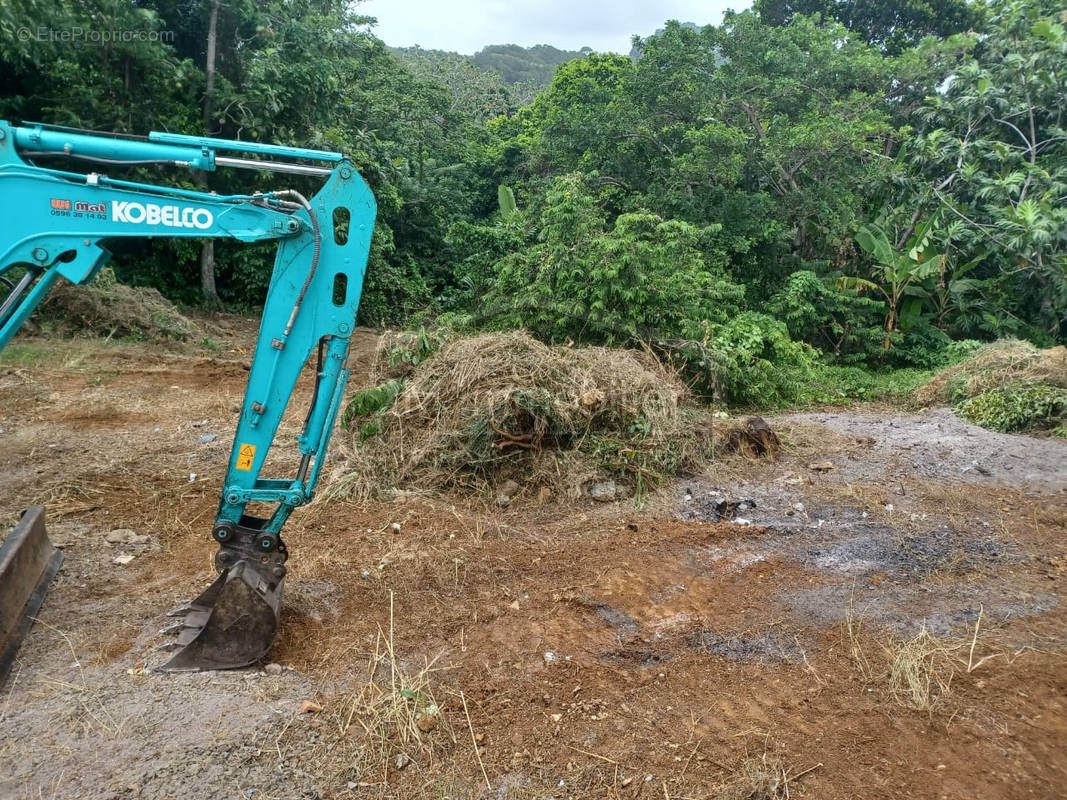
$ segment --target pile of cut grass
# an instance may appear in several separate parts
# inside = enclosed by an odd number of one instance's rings
[[[916,400],[925,405],[940,403],[952,404],[959,416],[983,427],[1003,432],[1030,432],[1051,431],[1059,435],[1067,435],[1064,426],[1067,421],[1067,348],[1060,346],[1041,350],[1026,342],[1008,339],[984,346],[968,359],[943,371],[915,392]]]
[[[1062,346],[1045,349],[1040,349],[1027,342],[1013,339],[1004,339],[984,346],[967,359],[941,372],[915,392],[916,400],[926,406],[939,403],[956,404],[990,390],[1018,382],[1047,384],[1067,388],[1067,348]]]
[[[509,480],[525,487],[546,487],[554,493],[578,497],[592,482],[614,479],[625,493],[641,494],[670,476],[699,469],[710,448],[710,436],[700,423],[701,413],[686,404],[688,393],[679,379],[648,352],[597,347],[575,348],[548,346],[520,331],[453,338],[411,369],[409,374],[356,394],[349,407],[348,428],[359,432],[347,451],[344,475],[335,480],[330,492],[362,499],[391,491],[490,490]],[[376,375],[396,374],[380,366]],[[388,350],[380,350],[379,361],[388,357]]]
[[[76,285],[62,280],[51,290],[36,313],[36,321],[48,323],[63,335],[82,333],[109,338],[127,338],[145,341],[194,341],[204,338],[205,332],[198,324],[184,315],[154,288],[130,286],[119,282],[111,269],[104,267],[90,284]]]

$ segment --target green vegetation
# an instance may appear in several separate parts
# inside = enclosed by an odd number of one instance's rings
[[[670,23],[636,42],[631,56],[494,45],[471,57],[417,48],[390,50],[373,35],[373,23],[340,0],[164,3],[159,0],[17,0],[0,8],[0,116],[135,133],[160,128],[345,150],[369,181],[380,206],[360,320],[373,325],[439,324],[468,333],[524,328],[547,344],[645,346],[676,367],[695,393],[734,405],[764,407],[905,394],[920,380],[973,354],[977,343],[1012,337],[1046,348],[1067,341],[1067,136],[1062,115],[1067,47],[1064,12],[1049,0],[841,2],[835,0],[758,0],[754,11],[727,14],[721,26]],[[156,287],[171,299],[188,302],[213,295],[199,280],[200,244],[159,241],[136,244],[116,254],[115,273],[126,283]],[[269,272],[266,248],[218,244],[215,255],[218,294],[228,305],[253,306],[261,301]],[[173,32],[175,37],[81,47],[18,39],[20,27],[98,27],[102,18],[113,28]],[[212,175],[207,187],[247,192],[273,186],[270,174]],[[212,12],[217,14],[215,79],[208,89],[207,39]],[[942,396],[955,405],[982,392]]]
[[[986,391],[957,405],[956,412],[962,417],[983,427],[1004,432],[1029,432],[1041,430],[1062,429],[1067,419],[1067,389],[1040,383],[1030,383],[1021,381]]]

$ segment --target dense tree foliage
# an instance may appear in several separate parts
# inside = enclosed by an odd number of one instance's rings
[[[862,40],[892,53],[898,53],[927,36],[946,37],[969,29],[977,25],[981,6],[964,0],[756,0],[754,8],[764,23],[771,25],[787,25],[798,15],[819,15],[826,20],[837,20]]]
[[[450,270],[441,259],[441,243],[453,221],[477,214],[481,195],[497,189],[482,177],[487,133],[468,110],[457,108],[447,87],[407,71],[366,28],[368,20],[352,13],[344,0],[251,0],[222,4],[218,20],[218,73],[210,132],[221,136],[342,150],[350,156],[375,190],[380,210],[362,311],[365,322],[398,321],[426,304]],[[198,132],[206,80],[204,70],[210,0],[132,3],[127,0],[27,0],[0,8],[0,30],[161,30],[172,35],[115,47],[76,42],[60,47],[49,41],[3,36],[1,116],[125,132],[165,129]],[[119,273],[128,279],[154,284],[186,301],[197,295],[196,245],[163,242],[144,245],[118,259]],[[228,301],[251,305],[261,301],[269,274],[266,248],[219,244],[219,291]],[[232,192],[270,187],[272,175],[229,172],[212,177]],[[139,175],[149,180],[174,180],[157,172]],[[315,184],[286,180],[311,193]],[[189,268],[175,271],[175,261]]]
[[[1049,0],[904,0],[888,3],[821,0],[759,0],[752,12],[729,13],[718,27],[669,22],[626,56],[510,46],[488,47],[473,57],[416,48],[391,51],[373,35],[373,24],[342,0],[232,0],[218,6],[215,87],[205,104],[211,0],[12,0],[0,7],[0,115],[116,131],[207,129],[214,135],[345,150],[372,184],[381,208],[362,316],[377,324],[445,314],[457,326],[521,326],[550,341],[647,343],[686,368],[698,384],[730,400],[779,401],[827,365],[932,366],[951,358],[953,340],[1018,335],[1046,344],[1067,338],[1067,41],[1063,11]],[[160,243],[119,255],[119,274],[189,301],[197,296],[196,246]],[[227,302],[256,304],[266,284],[265,250],[219,244],[219,291]],[[20,28],[103,27],[165,32],[174,36],[82,47],[16,35]],[[265,188],[271,176],[225,174],[210,179],[232,191]]]

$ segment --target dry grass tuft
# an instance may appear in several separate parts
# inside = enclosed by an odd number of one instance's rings
[[[403,752],[429,747],[434,737],[444,736],[454,744],[455,740],[442,705],[435,699],[431,682],[432,675],[442,668],[435,666],[437,659],[424,659],[421,666],[411,667],[399,663],[394,647],[391,615],[389,632],[379,631],[374,652],[368,659],[366,678],[360,687],[335,703],[333,715],[340,735],[345,736],[357,725],[375,745],[375,749],[387,759],[395,749]]]
[[[715,793],[716,800],[789,800],[791,792],[798,789],[798,779],[822,767],[822,763],[794,773],[779,752],[771,752],[765,748],[761,754],[748,756],[739,764],[734,773]]]
[[[784,800],[789,797],[789,774],[787,766],[781,756],[764,752],[761,756],[747,758],[738,767],[737,772],[719,794],[720,800]]]
[[[1005,339],[984,346],[968,359],[943,371],[915,392],[915,400],[924,405],[943,403],[954,404],[992,389],[1017,382],[1038,383],[1067,387],[1067,348],[1060,346],[1041,350],[1022,340]]]
[[[723,446],[726,452],[739,453],[748,459],[753,460],[764,458],[773,460],[778,458],[781,448],[781,443],[778,437],[762,417],[753,416],[745,419],[738,424],[729,428],[722,437],[724,441]]]
[[[600,348],[549,347],[521,331],[454,338],[414,368],[390,406],[373,417],[374,434],[348,448],[343,476],[334,481],[331,493],[364,499],[398,489],[440,490],[454,488],[485,490],[510,478],[524,485],[548,486],[560,494],[578,496],[586,483],[609,474],[626,482],[636,492],[698,461],[702,437],[696,426],[689,425],[682,405],[687,393],[682,383],[649,352]],[[391,374],[386,368],[375,370],[381,378]]]
[[[932,634],[923,621],[915,637],[905,640],[891,638],[882,643],[881,649],[885,657],[885,667],[877,671],[868,656],[862,632],[862,623],[850,601],[842,627],[850,657],[856,670],[866,683],[883,682],[892,700],[901,708],[930,712],[939,707],[950,695],[954,678],[959,674],[969,675],[988,662],[1001,658],[1011,662],[1006,653],[995,651],[982,655],[977,653],[984,609],[980,606],[973,632],[969,637],[939,637]]]
[[[893,699],[902,707],[921,711],[930,711],[949,693],[956,666],[954,655],[961,645],[945,642],[932,635],[923,623],[915,637],[888,649],[888,688]]]
[[[844,621],[845,635],[848,643],[850,660],[865,682],[871,682],[875,676],[873,668],[867,656],[861,640],[862,628],[862,621],[855,613],[854,597],[851,597]]]

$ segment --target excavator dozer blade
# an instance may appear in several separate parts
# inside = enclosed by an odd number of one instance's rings
[[[0,685],[4,682],[22,640],[32,625],[43,603],[49,585],[63,561],[63,553],[52,545],[46,536],[43,507],[35,506],[27,510],[10,535],[0,547]]]
[[[161,672],[189,672],[238,668],[250,665],[264,656],[271,646],[277,632],[283,578],[268,579],[261,574],[250,561],[242,560],[222,572],[207,589],[187,606],[171,613],[183,617],[174,646],[179,650],[169,661],[157,668]]]

